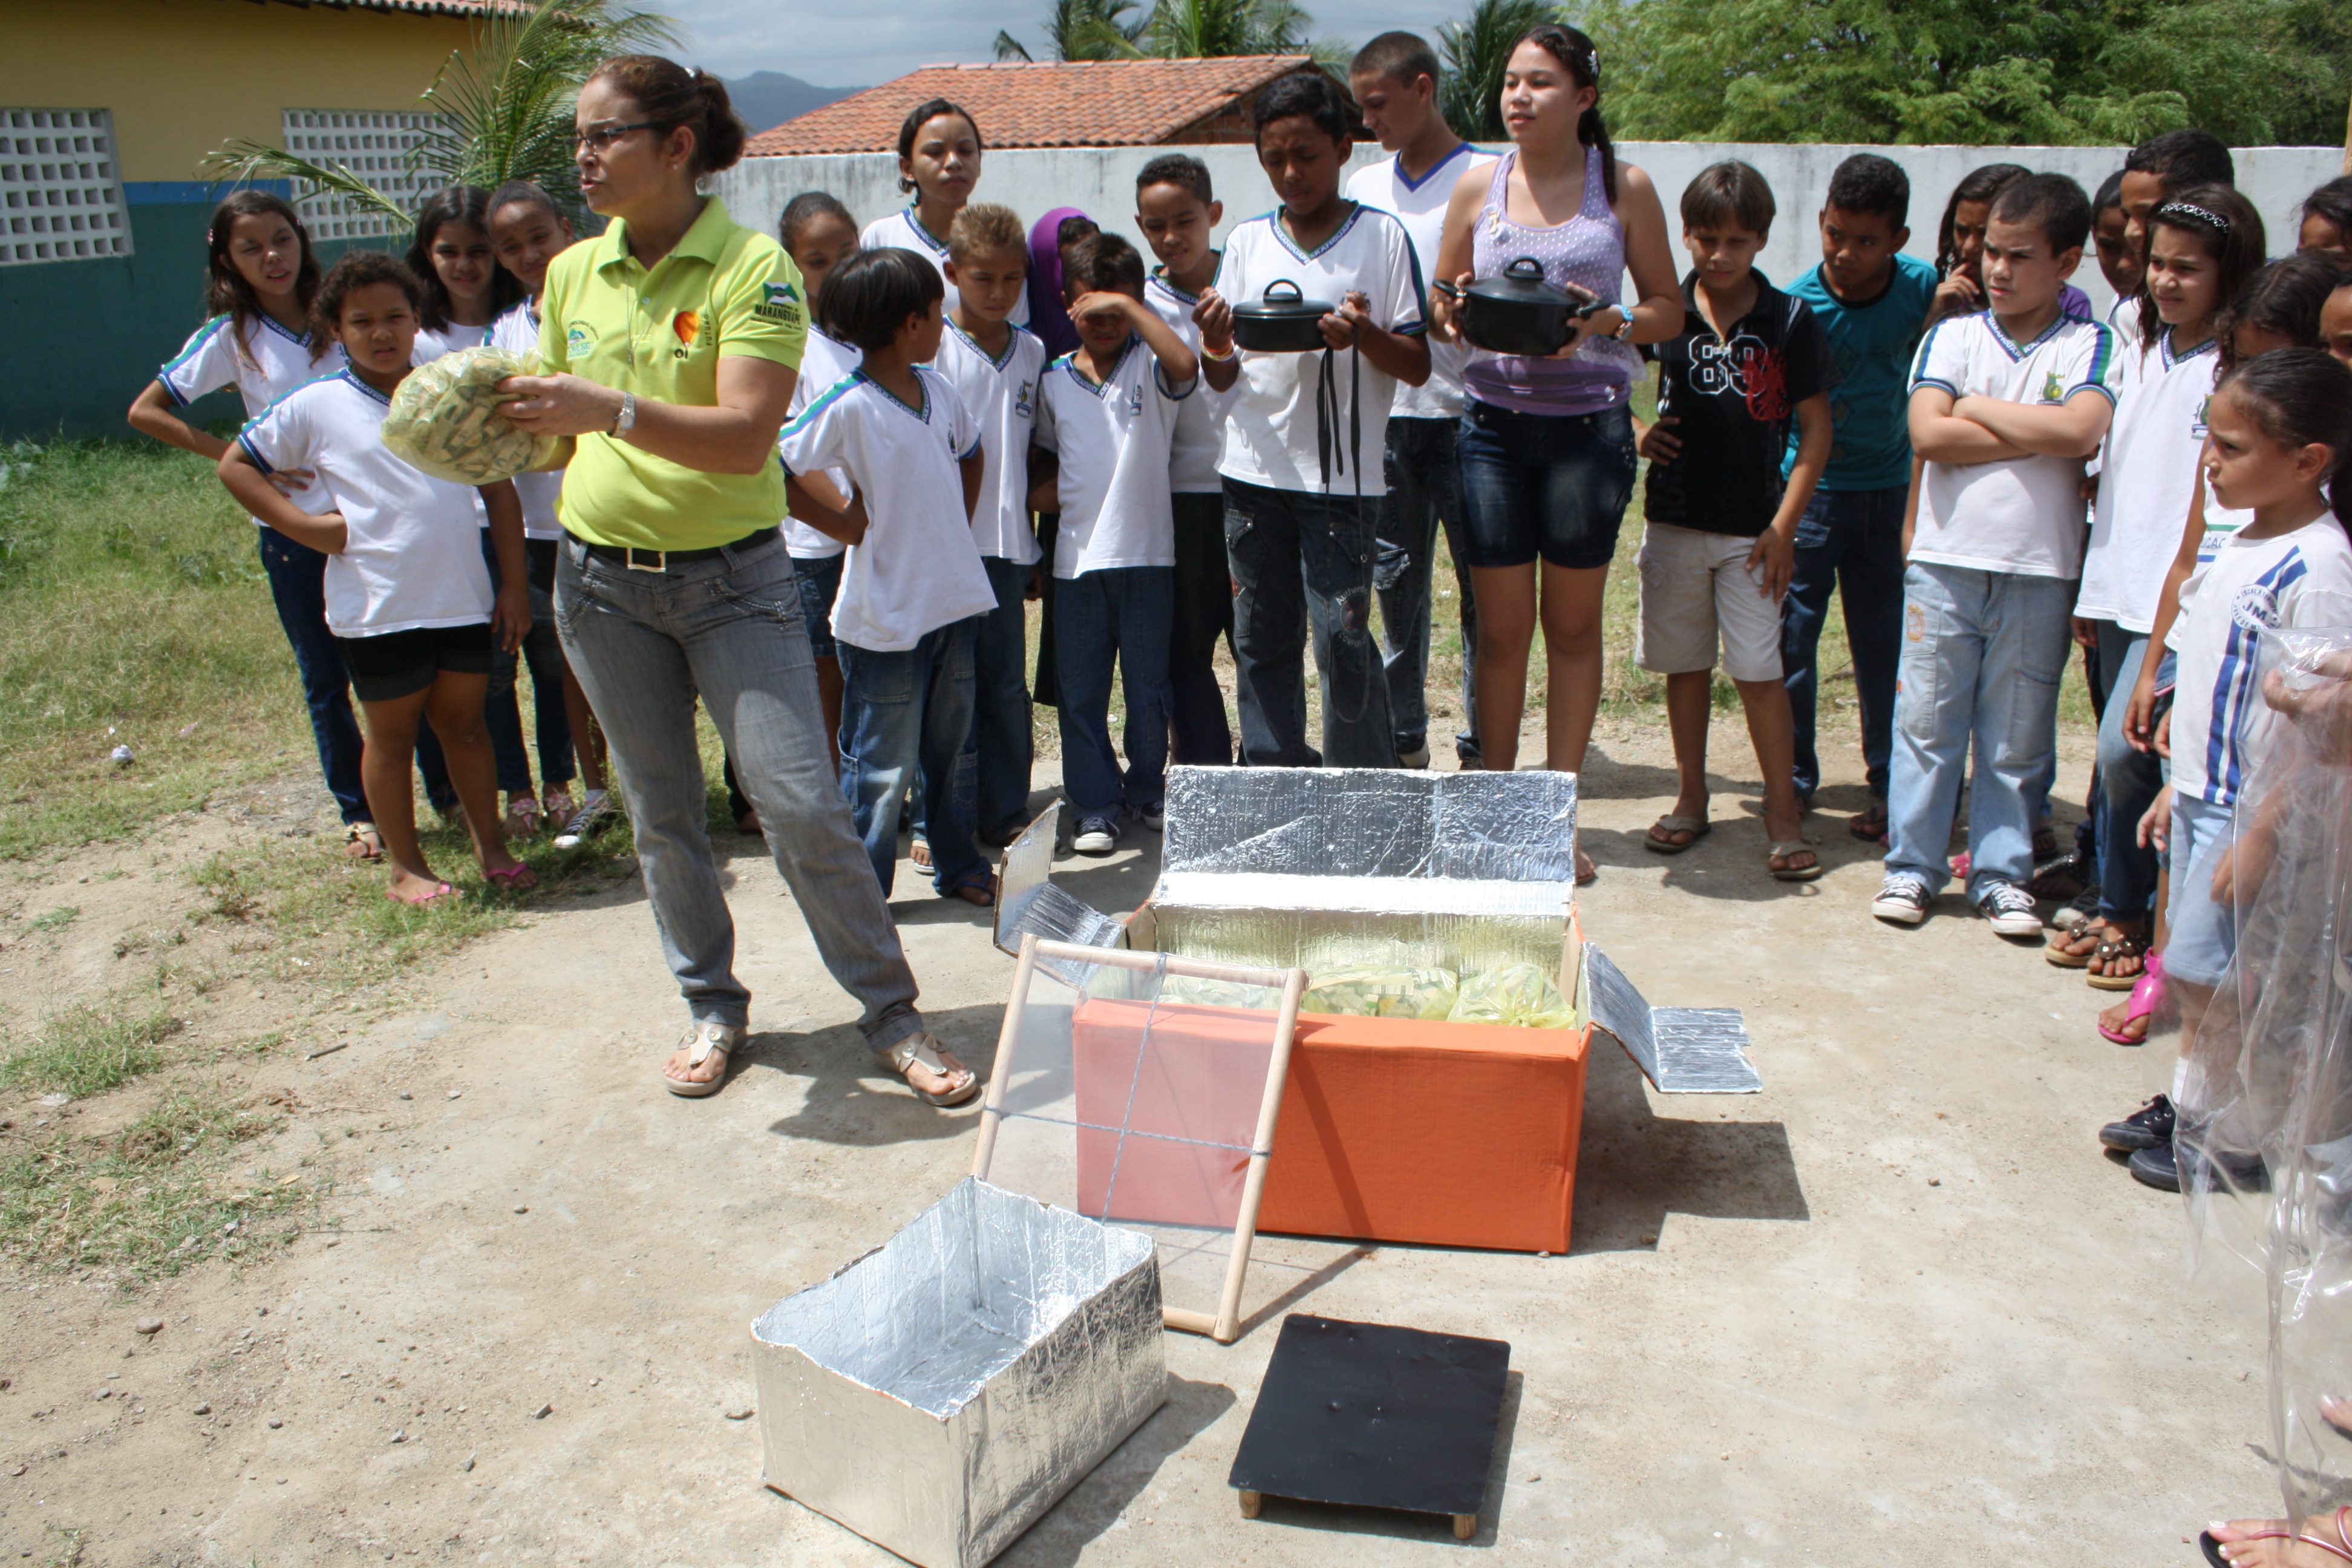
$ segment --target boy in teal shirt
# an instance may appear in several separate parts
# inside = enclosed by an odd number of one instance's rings
[[[1794,572],[1782,607],[1782,663],[1795,731],[1795,788],[1808,807],[1822,777],[1815,738],[1818,643],[1833,590],[1841,595],[1856,683],[1870,808],[1849,821],[1853,832],[1867,840],[1884,839],[1905,571],[1902,533],[1913,457],[1906,425],[1910,364],[1937,280],[1931,264],[1905,253],[1909,184],[1903,168],[1885,157],[1864,153],[1846,159],[1834,172],[1819,221],[1823,259],[1787,289],[1808,305],[1828,337],[1841,376],[1830,397],[1834,437],[1828,466],[1797,528]],[[1782,465],[1784,476],[1797,459],[1793,437]]]

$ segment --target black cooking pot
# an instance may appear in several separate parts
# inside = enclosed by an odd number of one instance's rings
[[[1328,347],[1318,322],[1337,308],[1330,303],[1305,298],[1297,283],[1286,279],[1270,281],[1257,301],[1233,305],[1234,342],[1239,348],[1256,352],[1281,353],[1318,352]]]
[[[1463,337],[1475,347],[1511,356],[1545,357],[1559,352],[1573,334],[1573,322],[1605,308],[1605,301],[1584,301],[1546,281],[1541,262],[1524,256],[1510,262],[1500,276],[1475,281],[1465,289],[1441,280],[1435,287],[1459,301],[1457,323]]]

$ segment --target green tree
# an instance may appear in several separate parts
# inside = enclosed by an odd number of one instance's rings
[[[1056,0],[1045,26],[1055,59],[1199,58],[1256,55],[1307,55],[1337,73],[1354,51],[1350,46],[1336,40],[1309,40],[1306,35],[1313,17],[1292,0],[1158,0],[1150,13],[1138,22],[1125,20],[1134,6],[1124,0]],[[1008,33],[1000,33],[995,47],[999,58],[1031,58],[1028,49]]]
[[[1560,20],[1559,8],[1545,0],[1476,0],[1465,17],[1438,26],[1438,51],[1444,73],[1438,90],[1441,111],[1457,134],[1473,141],[1497,142],[1508,139],[1499,106],[1501,85],[1510,49],[1518,38],[1536,25]]]
[[[1586,25],[1600,44],[1612,129],[1627,137],[1669,140],[2011,144],[2082,144],[2136,142],[2163,131],[2196,123],[2240,144],[2294,136],[2330,142],[2340,117],[2352,59],[2352,23],[2334,0],[1592,0]]]
[[[611,0],[541,0],[528,16],[496,16],[476,26],[473,48],[453,52],[419,101],[436,119],[423,140],[405,155],[408,174],[490,187],[510,180],[533,180],[577,217],[586,216],[578,191],[572,109],[579,89],[598,63],[614,55],[674,47],[679,38],[668,18]],[[267,144],[234,138],[205,160],[205,169],[229,183],[290,179],[304,195],[337,195],[407,224],[415,215],[340,163],[315,163]]]
[[[1138,8],[1132,0],[1056,0],[1045,23],[1050,58],[1059,61],[1098,60],[1126,58],[1144,26],[1143,19],[1129,20],[1129,16]],[[993,47],[997,59],[1030,61],[1034,58],[1027,47],[1007,31],[1000,30]]]

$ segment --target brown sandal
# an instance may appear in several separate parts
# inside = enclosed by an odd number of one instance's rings
[[[2099,956],[2099,945],[2105,942],[2109,931],[2103,917],[2093,916],[2076,923],[2063,932],[2045,948],[2045,959],[2051,965],[2069,969],[2086,969]],[[2078,952],[2070,945],[2087,939],[2095,941],[2092,947]]]
[[[2146,968],[2145,959],[2150,945],[2147,932],[2127,933],[2110,927],[2099,943],[2095,955],[2095,962],[2104,964],[2126,959],[2141,960],[2141,969],[2128,974],[2093,973],[2086,975],[2086,983],[2092,988],[2114,992],[2128,992],[2136,986]]]

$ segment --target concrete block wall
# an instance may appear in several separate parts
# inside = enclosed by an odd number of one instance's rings
[[[1667,214],[1670,236],[1679,236],[1677,204],[1684,186],[1706,164],[1726,158],[1743,158],[1771,182],[1781,212],[1760,264],[1769,277],[1785,280],[1820,259],[1814,220],[1835,164],[1856,151],[1878,152],[1906,167],[1913,183],[1910,253],[1933,260],[1935,226],[1951,189],[1971,168],[2006,161],[2071,175],[2091,192],[2123,162],[2124,147],[1980,147],[1622,142],[1620,159],[1645,169],[1656,184]],[[1003,203],[1031,220],[1055,206],[1074,206],[1142,246],[1133,217],[1133,180],[1146,161],[1164,150],[1189,153],[1207,163],[1229,226],[1271,208],[1275,200],[1248,145],[1175,148],[1040,149],[1002,150],[987,153],[976,198]],[[906,204],[892,154],[851,154],[751,159],[721,175],[716,186],[739,221],[772,228],[786,201],[802,191],[824,188],[841,199],[863,224]],[[2309,191],[2340,173],[2342,154],[2336,148],[2261,147],[2234,150],[2238,184],[2264,217],[2270,253],[2281,256],[2295,247],[2295,212]],[[2112,296],[2088,255],[2074,279],[2104,311]],[[1375,145],[1359,148],[1350,170],[1386,157]]]

